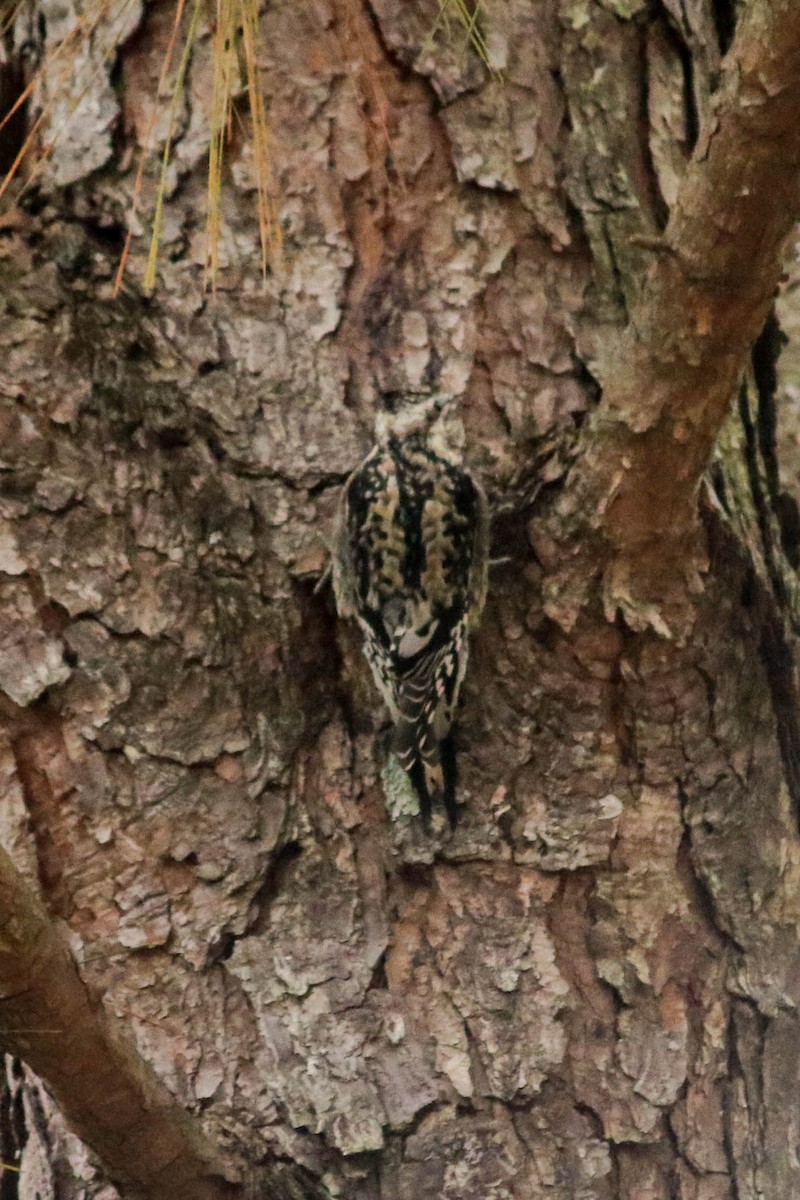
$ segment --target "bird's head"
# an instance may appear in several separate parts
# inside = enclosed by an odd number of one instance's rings
[[[406,444],[417,440],[423,442],[440,458],[459,464],[463,461],[465,434],[458,401],[453,397],[437,394],[421,400],[407,399],[399,401],[393,411],[380,412],[376,418],[376,437],[381,444],[394,440]]]

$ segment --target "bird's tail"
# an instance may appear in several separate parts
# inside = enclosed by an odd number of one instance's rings
[[[407,773],[418,797],[423,824],[426,830],[430,829],[432,808],[434,803],[443,803],[452,829],[457,822],[456,787],[457,780],[455,747],[452,733],[448,732],[443,738],[437,738],[430,724],[411,723],[402,719],[395,726],[392,742],[392,749],[400,764]]]

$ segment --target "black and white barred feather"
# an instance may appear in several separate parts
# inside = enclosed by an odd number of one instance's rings
[[[416,789],[424,822],[429,825],[432,803],[442,801],[452,825],[456,825],[456,762],[450,727],[467,664],[469,630],[477,623],[486,597],[488,562],[488,523],[486,499],[480,486],[463,465],[463,428],[440,401],[432,400],[381,420],[378,443],[344,484],[339,507],[333,558],[333,583],[339,614],[356,618],[364,635],[364,652],[394,723],[392,749]]]

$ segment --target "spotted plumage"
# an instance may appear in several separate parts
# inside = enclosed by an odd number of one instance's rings
[[[427,401],[380,423],[378,443],[345,483],[340,501],[333,559],[333,581],[339,614],[356,618],[364,635],[364,652],[394,723],[392,749],[414,785],[425,825],[429,825],[432,802],[442,800],[452,825],[456,819],[456,766],[451,731],[453,716],[467,663],[469,629],[477,623],[487,593],[488,527],[485,496],[463,464],[461,425],[439,401]]]

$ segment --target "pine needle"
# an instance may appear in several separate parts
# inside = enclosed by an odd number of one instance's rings
[[[213,45],[214,76],[210,123],[205,269],[204,285],[214,290],[220,266],[220,239],[222,228],[222,187],[225,145],[230,135],[234,98],[244,82],[248,95],[252,130],[252,150],[256,188],[262,276],[265,280],[269,264],[281,255],[281,232],[271,183],[272,159],[265,100],[258,64],[259,22],[259,0],[214,0],[216,18]],[[158,255],[163,233],[164,207],[179,107],[184,91],[192,50],[198,34],[204,0],[195,0],[171,94],[167,130],[161,161],[143,289],[150,294],[156,285]],[[100,0],[93,15],[83,13],[61,41],[48,54],[44,62],[0,122],[0,132],[27,101],[39,81],[49,73],[62,55],[68,59],[59,81],[64,83],[70,71],[69,51],[84,44],[108,14],[113,0]],[[440,27],[449,32],[452,21],[464,31],[466,41],[491,71],[487,44],[479,25],[484,0],[440,0],[438,14],[422,49],[428,51]],[[0,200],[34,145],[52,110],[49,102],[38,115],[4,180],[0,184]],[[132,215],[139,213],[145,168],[158,113],[156,96],[140,153],[133,189]],[[176,0],[175,15],[158,82],[158,96],[164,91],[173,60],[187,0]],[[24,190],[40,175],[54,150],[56,130],[48,145],[38,148],[35,163]],[[115,277],[114,294],[118,293],[129,258],[133,228],[128,233]],[[16,17],[24,0],[18,0],[2,24],[7,28]],[[92,84],[88,83],[70,108],[69,121]],[[243,51],[241,71],[237,70],[240,47]],[[385,127],[385,116],[379,103],[379,115]]]
[[[144,179],[144,171],[158,115],[160,97],[165,88],[176,46],[185,6],[185,0],[178,0],[169,42],[162,64],[156,92],[153,101],[143,144],[140,151],[134,186],[132,205],[132,215],[136,216],[139,210]],[[129,255],[133,229],[129,227],[114,282],[113,295],[116,298],[120,290]]]
[[[490,61],[488,46],[478,23],[484,12],[484,0],[474,0],[471,9],[466,0],[440,0],[438,12],[434,23],[426,37],[420,52],[422,57],[431,51],[437,33],[442,28],[450,36],[450,26],[451,20],[464,31],[466,45],[471,46],[483,63],[493,74],[497,74]]]
[[[269,131],[266,116],[266,106],[257,61],[259,0],[241,0],[241,10],[246,72],[252,122],[252,144],[257,186],[257,204],[262,263],[262,279],[266,280],[268,262],[279,259],[282,245],[282,234],[271,187],[272,167],[270,149]]]
[[[69,31],[51,50],[13,105],[0,122],[0,134],[6,124],[26,102],[37,85],[52,72],[55,63],[67,50],[77,50],[90,39],[102,21],[109,13],[113,0],[101,0],[93,17],[85,13],[81,14]],[[25,158],[35,145],[39,131],[51,115],[52,101],[44,104],[0,186],[0,201],[5,194]],[[17,200],[21,198],[40,174],[53,152],[59,131],[55,131],[50,142],[38,150],[33,168]],[[74,100],[61,129],[67,126],[96,80],[98,74],[96,70],[89,74],[85,86]],[[57,84],[65,84],[74,69],[74,63],[68,55],[57,80]],[[118,16],[125,12],[133,0],[122,0]],[[112,45],[107,51],[102,61],[106,64],[116,51]]]
[[[42,66],[36,72],[0,122],[0,132],[26,102],[46,71],[52,69],[53,65],[63,52],[67,50],[73,42],[81,43],[79,23],[77,22],[47,56]],[[0,188],[0,199],[3,196],[8,186],[16,174],[22,161],[34,142],[36,134],[49,114],[50,105],[45,105],[42,111],[26,137],[12,165],[7,172]],[[68,63],[62,75],[62,80],[66,78],[70,64]]]
[[[214,65],[214,86],[211,112],[207,207],[205,287],[215,291],[220,262],[219,246],[222,227],[222,186],[225,144],[230,136],[234,98],[244,81],[248,95],[252,125],[252,147],[257,193],[257,213],[261,250],[262,279],[266,279],[268,264],[280,256],[281,232],[271,188],[271,154],[265,102],[257,61],[259,31],[258,24],[259,0],[216,0],[216,25],[213,51]],[[240,46],[243,51],[241,63],[239,57]]]
[[[143,289],[148,294],[152,293],[156,280],[158,252],[163,228],[163,208],[167,185],[167,175],[177,119],[178,108],[181,98],[192,50],[198,31],[204,0],[195,0],[188,31],[173,86],[169,115],[168,130],[163,152],[161,171],[157,190],[152,232],[143,283]]]
[[[280,257],[281,233],[271,181],[272,156],[264,93],[258,65],[259,31],[259,0],[213,0],[215,20],[213,39],[214,82],[209,129],[205,286],[214,289],[220,266],[220,239],[222,227],[222,185],[225,147],[230,138],[235,97],[245,88],[249,101],[262,275],[265,279],[269,264]],[[0,123],[0,131],[27,102],[41,79],[50,79],[50,97],[36,117],[9,171],[0,183],[0,200],[26,157],[31,154],[35,162],[22,191],[22,195],[43,171],[53,152],[59,130],[53,130],[47,145],[41,145],[41,136],[61,86],[65,86],[74,68],[74,51],[84,45],[119,0],[99,0],[91,13],[82,14],[60,42],[54,47]],[[170,94],[166,138],[162,153],[143,288],[149,294],[156,285],[158,255],[163,235],[164,210],[179,111],[194,46],[207,0],[193,0],[190,19]],[[132,199],[132,216],[139,214],[146,166],[157,118],[159,97],[166,89],[187,7],[187,0],[176,0],[175,16],[161,68],[158,88],[138,159]],[[132,221],[115,276],[114,295],[118,293],[129,258],[133,231]],[[95,81],[92,77],[72,103],[64,125],[69,121]],[[15,0],[13,12],[3,16],[4,26],[14,20],[25,0]],[[66,59],[62,72],[54,73],[55,63]],[[116,46],[111,46],[105,58],[116,53]],[[120,0],[124,9],[132,0]]]
[[[237,0],[216,0],[216,24],[213,49],[214,73],[210,134],[207,203],[205,286],[214,290],[219,266],[219,241],[222,223],[221,208],[222,176],[225,141],[229,126],[232,103],[234,68],[238,63],[236,44],[238,30],[237,13]]]
[[[17,0],[17,3],[11,5],[5,15],[0,22],[0,39],[4,39],[6,35],[10,32],[27,0]]]

